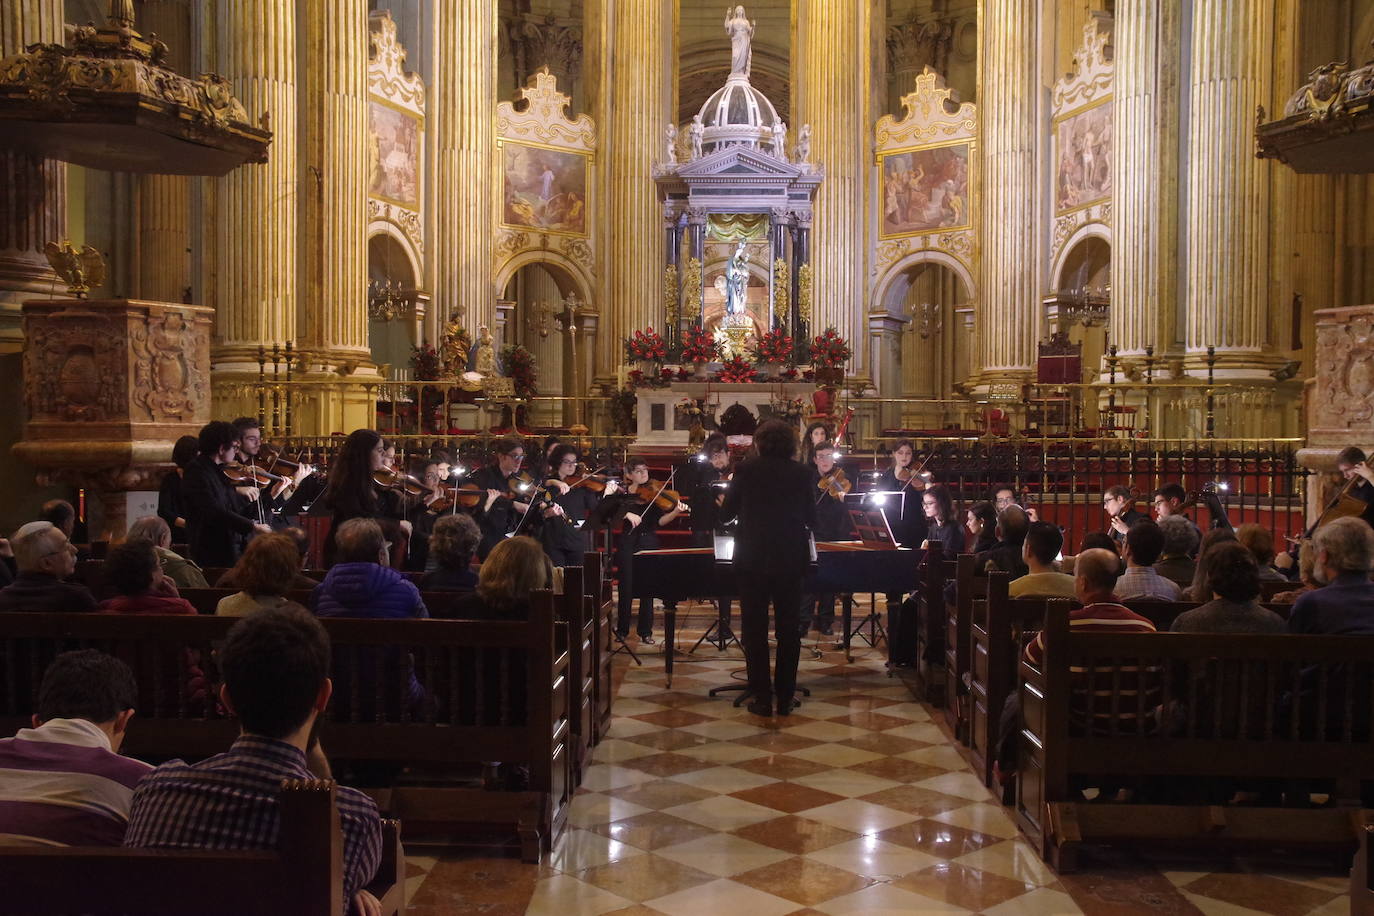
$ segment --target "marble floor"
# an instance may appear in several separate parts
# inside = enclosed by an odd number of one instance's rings
[[[902,682],[886,677],[882,652],[863,647],[851,665],[830,649],[816,660],[804,648],[800,679],[813,693],[791,717],[762,719],[706,692],[743,674],[738,649],[722,655],[708,648],[678,664],[672,690],[665,690],[661,655],[646,654],[643,668],[622,660],[614,721],[571,808],[569,828],[545,865],[522,866],[511,850],[409,848],[409,913],[556,916],[772,916],[918,914],[1200,913],[1221,915],[1347,913],[1346,878],[1317,863],[1246,861],[1171,861],[1111,853],[1085,858],[1082,873],[1060,877],[1048,869],[966,764],[933,708],[914,702]]]

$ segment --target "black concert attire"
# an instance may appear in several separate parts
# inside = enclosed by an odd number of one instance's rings
[[[719,470],[709,463],[696,466],[695,481],[688,500],[692,509],[689,519],[692,535],[693,545],[697,547],[714,547],[714,539],[717,529],[721,527],[720,506],[717,501],[726,491],[713,485],[726,479],[727,472]],[[732,611],[732,598],[717,596],[716,601],[719,618],[726,627],[730,626]]]
[[[988,530],[992,526],[985,525],[983,531],[979,534],[970,552],[975,554],[990,550],[996,546],[997,542],[995,535]]]
[[[248,500],[238,492],[222,471],[222,467],[206,456],[198,455],[185,467],[181,490],[183,515],[186,519],[190,558],[202,567],[233,567],[246,540],[253,530],[253,523],[244,512]]]
[[[1119,516],[1128,529],[1140,521],[1148,520],[1150,515],[1133,508],[1129,508]],[[1112,538],[1118,545],[1118,550],[1120,550],[1120,546],[1125,540],[1125,534],[1120,532],[1114,527],[1109,527],[1109,533]]]
[[[886,504],[883,508],[893,536],[900,546],[916,549],[927,539],[928,527],[922,504],[923,481],[917,480],[899,481],[894,467],[889,467],[879,478],[875,486],[876,491],[899,492],[903,495],[898,502]],[[889,593],[885,595],[888,612],[889,658],[896,664],[913,664],[916,641],[915,606],[904,606],[903,593]],[[915,465],[909,467],[915,473]]]
[[[551,501],[563,509],[564,517],[552,516],[543,519],[539,537],[553,565],[557,567],[579,567],[583,564],[588,546],[588,540],[585,531],[587,519],[601,499],[601,494],[590,490],[585,486],[570,489],[566,494],[562,494],[557,488],[550,486],[547,493]]]
[[[1360,480],[1350,488],[1349,495],[1361,500],[1366,503],[1366,509],[1359,517],[1374,528],[1374,485],[1366,480]]]
[[[958,522],[951,520],[945,523],[928,523],[927,539],[931,545],[939,542],[946,556],[954,556],[962,552],[965,544],[965,530]]]
[[[400,526],[400,495],[394,491],[380,489],[369,478],[362,493],[345,493],[334,495],[332,502],[328,493],[316,503],[332,516],[331,526],[323,548],[323,557],[326,568],[333,565],[336,548],[336,533],[344,522],[357,518],[371,518],[378,523],[387,541],[394,543],[405,534]]]
[[[771,704],[776,697],[779,709],[790,711],[795,686],[800,648],[799,615],[802,585],[810,564],[809,537],[816,523],[815,489],[809,469],[791,459],[760,457],[741,462],[735,473],[720,514],[725,519],[738,518],[733,560],[739,586],[741,610],[741,641],[745,652],[749,690],[755,702]],[[777,648],[776,670],[770,683],[767,629],[769,602],[774,607]]]
[[[491,488],[505,493],[510,489],[509,478],[501,472],[499,466],[494,463],[485,466],[472,473],[468,480],[483,490],[482,501],[474,510],[474,517],[483,535],[477,553],[480,560],[484,560],[496,544],[500,542],[519,525],[523,515],[514,507],[514,501],[506,496],[497,497],[488,509],[484,509],[487,497],[485,491]]]
[[[817,541],[836,541],[850,539],[852,535],[852,524],[843,500],[819,489],[820,474],[813,464],[810,468],[811,487],[810,497],[815,504],[816,520],[814,536]],[[817,594],[803,594],[800,613],[800,633],[804,638],[811,626],[813,616],[817,629],[824,635],[830,635],[834,624],[836,593],[821,593]]]
[[[186,534],[185,529],[177,525],[177,519],[186,520],[185,502],[182,493],[182,475],[176,470],[172,470],[162,477],[159,493],[157,515],[167,522],[173,533],[173,541],[179,543],[185,542]]]
[[[618,607],[616,631],[622,638],[628,634],[634,599],[634,552],[641,550],[658,549],[661,545],[656,531],[665,512],[650,503],[646,505],[631,494],[622,494],[615,501],[607,500],[600,505],[610,509],[612,524],[619,524],[621,533],[617,551]],[[635,628],[642,641],[652,636],[653,618],[653,598],[641,597]],[[632,528],[624,516],[628,512],[642,516],[640,524]]]

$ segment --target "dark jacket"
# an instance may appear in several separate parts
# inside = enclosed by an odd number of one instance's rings
[[[720,507],[717,502],[717,497],[725,492],[712,485],[723,478],[723,473],[708,463],[696,466],[693,485],[688,496],[688,501],[692,508],[689,518],[690,527],[693,532],[701,532],[714,533],[720,524]]]
[[[927,533],[927,538],[931,544],[939,543],[945,555],[953,557],[963,551],[965,540],[965,532],[962,526],[956,521],[952,520],[946,523],[938,525],[928,524]]]
[[[62,581],[49,574],[36,572],[20,572],[13,583],[0,590],[0,612],[85,612],[96,610],[96,602],[92,594],[85,586]]]
[[[441,568],[425,574],[420,580],[419,587],[421,591],[474,591],[478,583],[478,574],[469,567],[462,569],[447,569]]]
[[[816,522],[814,534],[817,541],[839,541],[852,537],[852,524],[844,503],[828,493],[823,493],[819,488],[820,474],[814,466],[810,466],[810,479],[811,485],[809,497],[815,504]]]
[[[493,547],[515,528],[522,516],[515,508],[513,500],[503,497],[496,499],[488,510],[483,510],[486,500],[485,494],[473,514],[482,533],[482,539],[478,548],[478,557],[483,560]],[[491,489],[506,491],[508,487],[508,479],[502,475],[498,466],[494,464],[482,467],[470,476],[469,480],[484,490]]]
[[[537,536],[547,549],[569,551],[580,555],[586,552],[588,543],[583,526],[576,525],[579,521],[584,522],[600,500],[600,495],[583,487],[576,487],[564,495],[555,489],[550,489],[549,494],[553,502],[563,508],[567,521],[558,517],[544,518]]]
[[[177,518],[185,519],[185,511],[182,493],[182,479],[177,470],[169,471],[163,478],[160,487],[157,514],[172,528],[174,541],[181,542],[185,536],[184,529],[177,527]]]
[[[816,510],[809,468],[789,459],[760,457],[744,461],[737,469],[721,510],[722,520],[738,519],[733,561],[735,570],[772,576],[805,576],[809,563],[808,537],[816,524]]]
[[[1013,580],[1029,573],[1022,556],[1023,543],[998,542],[997,546],[985,552],[976,555],[975,570],[978,575],[986,575],[990,568],[1010,573]]]
[[[247,500],[236,491],[219,466],[206,456],[199,455],[187,465],[182,482],[183,511],[186,516],[190,558],[202,567],[228,567],[234,565],[244,540],[253,530],[253,522],[242,513]]]
[[[1286,632],[1286,625],[1283,618],[1254,601],[1235,602],[1222,598],[1217,598],[1177,616],[1170,627],[1171,631],[1183,633],[1246,633],[1273,634]]]
[[[1367,575],[1347,572],[1342,574],[1329,584],[1300,596],[1294,604],[1288,619],[1288,631],[1295,633],[1338,635],[1374,635],[1374,587]]]

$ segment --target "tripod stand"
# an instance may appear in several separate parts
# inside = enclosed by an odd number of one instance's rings
[[[703,642],[708,642],[716,647],[717,651],[724,652],[731,642],[742,648],[738,638],[730,626],[728,616],[728,605],[723,601],[717,600],[717,617],[697,641],[688,654],[694,654]]]

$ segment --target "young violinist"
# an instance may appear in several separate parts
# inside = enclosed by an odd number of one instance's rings
[[[332,565],[335,547],[334,533],[345,522],[354,518],[371,518],[377,521],[387,539],[393,543],[402,537],[409,538],[413,529],[410,522],[396,516],[396,510],[387,505],[375,482],[374,474],[385,467],[387,444],[376,430],[358,428],[346,438],[330,466],[327,486],[318,503],[332,515],[331,529],[324,545],[325,565]]]
[[[589,545],[585,525],[588,516],[602,499],[619,491],[618,483],[601,475],[590,475],[579,469],[579,452],[570,445],[556,444],[548,456],[550,472],[543,482],[547,488],[550,505],[542,511],[544,520],[539,537],[553,565],[557,567],[580,566]]]
[[[490,550],[514,531],[530,508],[531,502],[517,488],[525,484],[533,491],[534,482],[521,479],[521,468],[527,456],[523,439],[513,435],[504,435],[494,443],[495,462],[484,466],[470,475],[469,481],[486,491],[486,497],[473,513],[484,535],[478,549],[479,559],[485,559]]]
[[[187,464],[182,481],[182,495],[188,535],[190,557],[201,566],[229,567],[235,564],[246,538],[255,532],[270,533],[270,526],[253,522],[246,514],[247,500],[224,474],[222,466],[234,459],[238,446],[238,432],[230,422],[212,421],[200,429],[197,439],[198,455]]]
[[[1134,495],[1128,487],[1121,485],[1116,485],[1107,489],[1103,496],[1103,506],[1109,518],[1111,536],[1119,545],[1124,543],[1125,535],[1136,522],[1149,519],[1147,515],[1134,508]]]
[[[816,541],[837,541],[849,538],[852,527],[844,502],[845,489],[839,481],[843,473],[837,466],[832,443],[824,442],[814,448],[811,472],[813,487],[809,495],[815,505],[816,520],[814,534]],[[825,636],[833,635],[835,600],[835,593],[803,594],[800,615],[800,632],[803,637],[809,631],[813,617],[818,631]]]
[[[890,497],[883,509],[893,536],[900,546],[918,548],[927,539],[927,525],[922,506],[922,492],[926,485],[926,478],[922,477],[914,460],[915,450],[912,440],[903,438],[894,443],[891,455],[891,464],[879,478],[875,486],[877,491],[902,494],[895,502]],[[913,651],[916,641],[914,609],[903,610],[903,593],[889,593],[885,595],[888,612],[888,628],[893,645],[889,655],[895,665],[910,662],[903,647],[911,646]]]
[[[251,466],[262,467],[281,478],[260,489],[258,496],[248,495],[250,501],[259,500],[267,516],[279,518],[283,507],[294,493],[300,484],[313,470],[304,464],[298,464],[294,472],[288,475],[265,466],[260,457],[263,447],[261,426],[255,417],[241,417],[232,421],[240,437],[239,456],[240,463]]]
[[[621,538],[617,553],[619,571],[617,633],[623,640],[628,634],[634,598],[633,559],[635,551],[655,549],[660,546],[656,528],[673,522],[685,509],[679,501],[666,510],[655,504],[655,496],[667,491],[665,485],[651,483],[648,462],[641,457],[630,457],[625,464],[625,491],[615,511],[621,518]],[[653,606],[651,598],[640,598],[636,628],[642,644],[652,645]]]
[[[692,509],[690,524],[693,535],[693,545],[697,547],[713,547],[715,534],[720,525],[719,508],[724,496],[725,484],[729,478],[730,457],[726,437],[717,430],[705,439],[700,453],[706,460],[693,462],[694,482],[689,498]],[[719,595],[716,599],[719,619],[727,634],[731,631],[732,598]]]

